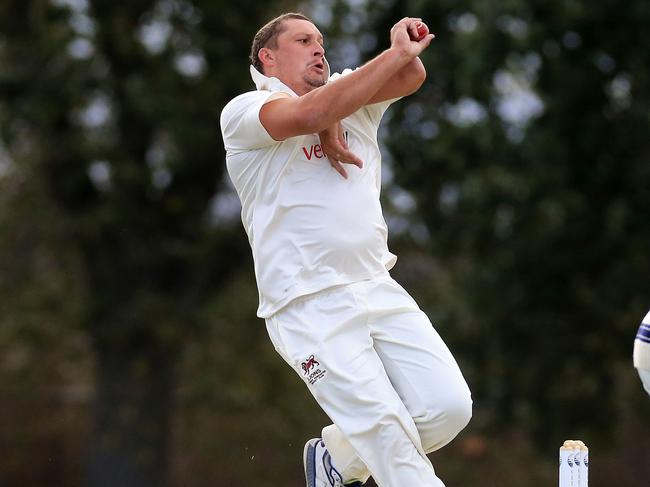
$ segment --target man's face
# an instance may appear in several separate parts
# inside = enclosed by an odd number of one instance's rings
[[[277,37],[277,49],[270,49],[274,61],[269,65],[265,64],[265,71],[268,76],[275,76],[292,89],[300,96],[326,83],[328,74],[324,61],[323,37],[315,25],[308,21],[300,19],[288,19],[283,22],[284,31]]]

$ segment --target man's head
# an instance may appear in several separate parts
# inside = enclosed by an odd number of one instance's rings
[[[254,39],[252,46],[250,60],[256,69],[267,76],[275,76],[295,91],[298,95],[302,95],[326,83],[328,74],[324,59],[323,37],[311,20],[307,17],[298,13],[286,13],[272,20],[259,30]]]

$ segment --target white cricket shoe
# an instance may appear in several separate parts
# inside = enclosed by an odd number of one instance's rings
[[[303,458],[305,471],[306,483],[306,487],[344,487],[342,476],[334,466],[330,455],[323,441],[319,438],[315,438],[308,441],[304,448]],[[354,482],[348,486],[361,486],[361,482]]]

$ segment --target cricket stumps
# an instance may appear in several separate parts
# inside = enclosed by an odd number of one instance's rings
[[[588,487],[589,451],[585,443],[579,440],[566,440],[560,448],[559,469],[559,487]]]

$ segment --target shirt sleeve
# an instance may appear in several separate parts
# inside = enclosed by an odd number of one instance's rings
[[[377,127],[379,127],[382,118],[385,112],[391,104],[400,99],[401,98],[395,98],[393,99],[387,100],[377,103],[371,105],[367,105],[364,107],[368,114],[373,124]]]
[[[272,138],[260,121],[259,113],[263,105],[269,101],[275,94],[269,91],[260,90],[243,94],[234,99],[225,106],[221,113],[220,122],[225,150],[232,152],[258,149],[280,143]]]

